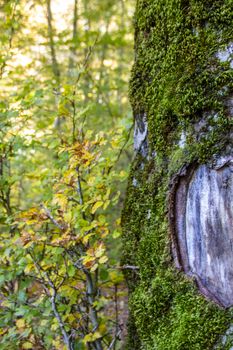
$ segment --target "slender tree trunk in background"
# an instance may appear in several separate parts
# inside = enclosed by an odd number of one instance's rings
[[[125,25],[125,5],[123,0],[120,0],[120,4],[119,5],[121,9],[121,22],[120,29],[123,33]],[[117,92],[117,97],[119,105],[119,114],[122,114],[123,109],[121,105],[122,96],[121,95],[120,89],[118,89]],[[123,66],[124,62],[123,63],[120,59],[118,67],[119,79],[121,79],[123,78],[122,74],[123,70]],[[119,56],[122,57],[123,57],[123,47],[121,46],[119,50]]]
[[[77,64],[77,56],[76,58],[77,53],[77,49],[78,31],[78,0],[74,0],[73,15],[73,25],[72,38],[72,42],[70,50],[69,68],[69,72],[73,72],[71,71],[75,68],[75,64]]]
[[[57,58],[56,49],[54,39],[53,17],[51,5],[51,0],[46,0],[47,12],[47,20],[48,34],[49,44],[51,59],[51,66],[54,77],[55,83],[54,89],[55,101],[58,110],[59,103],[60,93],[61,74]],[[62,118],[59,114],[54,121],[54,126],[57,130],[61,138],[61,130]]]
[[[232,23],[233,3],[229,0],[212,1],[206,0],[137,0],[135,19],[135,63],[133,67],[130,88],[130,96],[135,118],[135,156],[129,181],[123,217],[123,263],[138,266],[140,270],[127,272],[126,277],[128,282],[130,298],[130,313],[127,349],[185,350],[228,349],[232,346],[232,318],[230,308],[233,304],[233,248],[233,214],[232,203],[233,181],[232,121],[233,113],[233,28]]]
[[[91,21],[90,16],[88,13],[88,1],[84,0],[84,11],[86,19],[85,28],[85,38],[86,46],[84,50],[84,57],[87,57],[89,48],[88,45],[88,41],[91,31]],[[89,99],[88,95],[89,91],[89,79],[87,74],[84,75],[84,80],[83,89],[85,97],[85,103],[88,103]],[[85,68],[88,72],[88,64],[89,64],[88,62]]]
[[[60,71],[56,55],[56,52],[54,40],[54,34],[53,25],[52,23],[53,19],[51,7],[51,0],[47,0],[46,5],[47,3],[47,16],[48,30],[49,44],[51,53],[52,67],[53,73],[56,80],[57,85],[57,89],[59,89],[60,81]]]

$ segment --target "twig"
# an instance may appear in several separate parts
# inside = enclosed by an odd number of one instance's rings
[[[137,270],[141,269],[137,266],[129,265],[125,265],[121,266],[117,266],[112,268],[123,270],[128,270],[126,269],[131,270]]]
[[[107,350],[111,350],[115,344],[117,340],[118,340],[120,335],[122,332],[121,328],[113,339],[109,346]]]
[[[92,277],[90,272],[88,271],[84,271],[86,276],[86,280],[87,298],[89,308],[89,312],[90,318],[93,328],[92,332],[95,332],[99,327],[98,317],[97,312],[94,306],[93,305],[95,300],[94,297],[94,287]],[[96,350],[103,350],[101,338],[95,340],[94,343],[96,347]]]
[[[31,252],[29,252],[30,255],[38,271],[44,282],[43,287],[47,295],[50,299],[53,312],[54,315],[58,322],[63,338],[68,350],[74,350],[73,347],[72,343],[68,334],[66,331],[65,326],[59,313],[57,309],[56,300],[57,293],[57,289],[52,281],[49,276],[47,272],[43,270],[43,269],[40,265],[34,258]],[[52,291],[52,294],[46,286],[45,283],[46,283],[51,287]],[[61,285],[61,283],[60,283],[58,289]]]
[[[82,65],[82,69],[79,73],[75,82],[74,87],[73,96],[77,95],[76,94],[76,92],[77,86],[82,75],[83,71],[85,71],[86,68],[94,48],[98,40],[98,34],[97,36],[93,44],[93,45],[88,48],[88,51],[85,57]]]
[[[118,338],[117,333],[118,335],[119,327],[119,319],[118,302],[118,286],[116,283],[114,286],[114,296],[115,312],[115,338]],[[115,350],[116,341],[114,344],[114,350]]]
[[[114,164],[108,168],[107,173],[108,174],[110,173],[112,169],[118,162],[124,149],[129,141],[131,133],[131,132],[133,129],[133,125],[132,125],[129,130],[127,136],[127,137],[124,143],[119,152],[116,160]]]
[[[79,201],[80,205],[83,205],[84,203],[84,198],[82,188],[80,174],[78,166],[76,169],[78,177],[77,175],[77,192],[79,196]],[[86,217],[85,212],[82,212],[82,216],[85,221],[86,219]]]
[[[78,175],[77,182],[77,192],[79,196],[79,204],[82,205],[84,204],[83,192],[82,191],[81,181],[80,176],[79,169],[77,166],[76,170]]]
[[[50,220],[51,220],[53,224],[59,228],[60,230],[64,230],[64,227],[58,223],[56,219],[55,219],[51,213],[48,208],[46,208],[43,204],[39,205],[41,206]]]
[[[68,350],[73,350],[73,346],[69,336],[67,332],[66,333],[65,325],[63,322],[61,317],[57,309],[56,301],[57,291],[56,287],[55,286],[49,277],[47,273],[46,272],[46,276],[48,280],[48,282],[53,291],[52,295],[50,299],[53,312],[57,320],[61,331],[63,336],[63,338]]]

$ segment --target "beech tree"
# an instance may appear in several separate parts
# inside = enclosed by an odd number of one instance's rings
[[[136,269],[126,272],[130,296],[130,312],[128,349],[184,350],[230,349],[232,345],[232,297],[233,281],[232,220],[233,216],[232,201],[233,182],[232,161],[233,71],[233,28],[232,24],[233,2],[229,0],[212,1],[206,0],[138,0],[136,5],[135,22],[135,59],[130,86],[130,96],[135,118],[135,158],[132,165],[123,215],[124,243],[124,263],[133,265]]]

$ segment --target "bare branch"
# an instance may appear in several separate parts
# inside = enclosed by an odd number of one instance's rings
[[[54,218],[52,214],[49,210],[50,209],[46,208],[43,204],[39,205],[41,206],[50,220],[51,220],[53,224],[59,228],[60,230],[64,230],[64,227],[58,223],[58,221]]]
[[[70,337],[66,331],[64,322],[63,322],[61,317],[57,309],[56,301],[57,291],[54,285],[50,279],[49,278],[49,283],[51,287],[53,292],[51,297],[50,299],[53,312],[57,320],[61,331],[63,336],[63,338],[68,350],[72,350],[74,349],[72,343],[72,342],[70,339]]]
[[[115,162],[112,166],[107,169],[107,174],[109,174],[114,166],[117,164],[120,158],[122,153],[126,146],[129,141],[131,133],[133,129],[133,124],[128,131],[127,137],[117,156],[117,158]]]
[[[137,266],[129,265],[122,265],[124,266],[120,266],[110,267],[113,268],[123,270],[128,270],[126,269],[131,270],[137,270],[141,269]]]
[[[86,279],[86,284],[87,292],[86,290],[87,295],[87,299],[90,312],[90,314],[89,312],[90,318],[93,328],[92,332],[95,332],[98,328],[99,327],[97,311],[93,305],[94,305],[95,297],[94,299],[95,292],[95,288],[91,274],[89,271],[85,271]],[[96,339],[94,343],[96,347],[96,350],[103,350],[101,338],[100,339]]]
[[[119,338],[121,333],[122,333],[122,332],[121,328],[113,339],[109,346],[107,350],[110,350],[114,348],[112,347],[114,347],[116,342]]]

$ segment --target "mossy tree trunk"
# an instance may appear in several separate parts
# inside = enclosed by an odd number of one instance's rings
[[[135,62],[132,72],[130,95],[135,118],[135,157],[132,167],[123,216],[124,264],[139,266],[138,270],[128,271],[126,275],[130,296],[130,308],[129,333],[127,350],[187,350],[230,349],[233,344],[231,335],[233,282],[233,254],[231,246],[233,239],[233,213],[231,195],[233,191],[233,177],[232,173],[233,155],[232,139],[233,95],[233,0],[137,0],[135,17]]]

